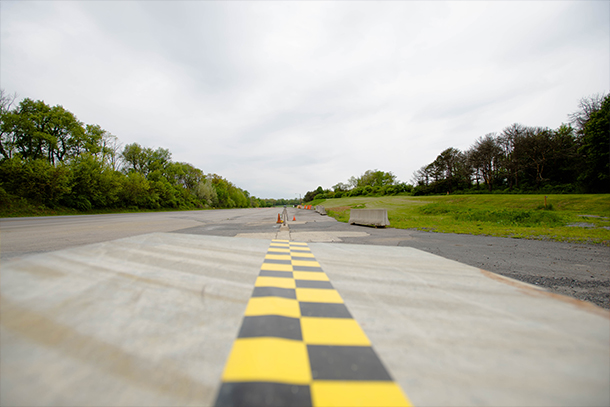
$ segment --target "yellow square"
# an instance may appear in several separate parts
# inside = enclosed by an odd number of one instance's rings
[[[302,280],[325,281],[329,281],[329,279],[327,275],[323,272],[311,272],[293,271],[293,276],[295,280]]]
[[[303,302],[310,302],[333,303],[343,303],[343,301],[339,294],[336,290],[328,289],[301,288],[296,288],[296,296],[298,301]]]
[[[336,407],[375,407],[379,406],[396,407],[412,407],[412,405],[400,388],[395,382],[339,381],[314,381],[311,385],[312,404],[315,406]]]
[[[292,256],[296,256],[302,258],[314,258],[314,256],[312,253],[297,251],[292,250],[291,253]]]
[[[252,297],[249,301],[245,312],[245,316],[277,315],[298,318],[301,316],[300,309],[298,301],[291,299],[276,297]]]
[[[291,246],[287,243],[271,243],[270,245],[270,249],[272,247],[286,248],[288,248]]]
[[[296,260],[292,259],[292,265],[294,266],[313,267],[321,267],[319,263],[316,261],[300,260]]]
[[[274,271],[293,271],[292,265],[284,264],[264,263],[263,263],[261,267],[261,270]]]
[[[295,288],[295,283],[294,279],[288,278],[279,277],[259,276],[255,283],[255,287],[267,287],[290,288]]]
[[[307,243],[303,242],[293,242],[295,241],[289,243],[291,244],[289,245],[294,246],[302,246],[307,247]]]
[[[367,337],[358,324],[354,319],[340,318],[327,318],[301,317],[301,326],[303,339],[306,344],[317,345],[363,346],[370,346],[370,342]]]
[[[291,258],[290,254],[266,254],[265,259],[276,260],[291,260]]]
[[[237,338],[234,343],[222,376],[222,381],[263,381],[307,385],[312,379],[306,346],[304,342],[278,338]]]
[[[268,254],[279,253],[285,253],[289,254],[290,253],[290,249],[286,248],[280,248],[270,247],[267,252]]]
[[[292,245],[290,246],[291,250],[295,251],[304,252],[311,252],[311,251],[308,247],[304,247],[292,246]]]

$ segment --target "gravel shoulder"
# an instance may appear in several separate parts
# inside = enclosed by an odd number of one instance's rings
[[[605,309],[610,309],[610,247],[568,243],[458,234],[449,234],[390,228],[375,228],[344,224],[328,218],[318,216],[319,221],[291,226],[291,231],[302,231],[310,229],[333,231],[367,232],[367,237],[341,237],[342,243],[411,247],[521,281],[542,287],[554,293],[565,295],[581,300],[590,302]]]

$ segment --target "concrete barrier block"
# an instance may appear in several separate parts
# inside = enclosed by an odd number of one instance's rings
[[[316,206],[316,212],[317,212],[322,215],[327,215],[326,211],[325,210],[324,206]]]
[[[387,209],[351,209],[350,214],[349,224],[354,224],[376,226],[384,227],[390,225],[387,213]]]

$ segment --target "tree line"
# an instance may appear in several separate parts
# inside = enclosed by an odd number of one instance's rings
[[[581,99],[577,111],[569,115],[570,124],[562,124],[559,128],[529,127],[516,123],[507,127],[500,133],[491,133],[477,139],[466,152],[452,147],[441,152],[433,162],[420,168],[413,176],[415,194],[492,191],[499,191],[515,193],[526,192],[571,193],[610,193],[610,94],[593,96]]]
[[[13,107],[16,97],[0,89],[0,206],[15,205],[35,205],[50,208],[64,207],[84,211],[99,209],[158,209],[237,208],[271,206],[271,202],[254,197],[217,174],[208,174],[188,163],[173,161],[171,152],[163,148],[153,149],[134,143],[123,146],[117,137],[99,126],[81,123],[75,115],[59,105],[50,107],[44,101],[25,98]]]
[[[402,193],[410,193],[413,188],[411,185],[404,183],[398,181],[396,176],[391,172],[386,172],[375,169],[376,170],[368,170],[359,177],[351,176],[346,183],[341,182],[336,184],[330,189],[324,189],[319,185],[317,189],[307,192],[304,197],[304,202],[310,202],[316,199],[326,199],[359,196],[371,196],[394,195]]]
[[[553,130],[545,127],[529,127],[516,123],[507,127],[500,133],[490,133],[480,138],[465,152],[453,147],[443,150],[432,163],[423,166],[414,173],[410,184],[399,182],[393,173],[370,169],[359,177],[352,176],[346,183],[338,183],[330,189],[317,188],[305,194],[305,202],[321,199],[338,198],[348,196],[376,196],[402,194],[420,195],[454,193],[491,193],[495,192],[514,193],[610,193],[610,94],[581,98],[577,111],[568,115],[570,123]]]

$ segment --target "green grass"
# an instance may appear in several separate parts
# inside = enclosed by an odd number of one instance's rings
[[[391,227],[405,229],[414,229],[439,232],[494,236],[600,244],[610,246],[610,207],[610,194],[602,195],[547,195],[547,207],[544,206],[544,195],[474,195],[413,197],[409,196],[357,197],[325,200],[322,204],[329,215],[343,222],[348,222],[350,208],[387,208]],[[576,223],[586,223],[591,225],[587,228],[567,226]],[[582,217],[578,215],[593,215],[599,217]]]

